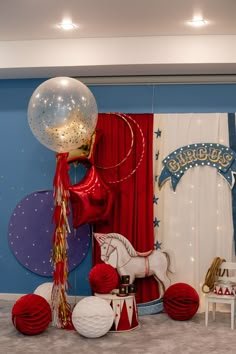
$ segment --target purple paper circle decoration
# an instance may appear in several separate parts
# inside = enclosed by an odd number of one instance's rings
[[[27,196],[17,204],[10,218],[8,229],[8,239],[11,250],[18,261],[27,269],[41,276],[53,276],[53,265],[51,261],[51,257],[53,246],[52,242],[55,225],[52,219],[54,207],[53,191],[48,190],[46,191],[37,191]],[[69,222],[71,233],[68,234],[67,239],[68,247],[67,251],[68,259],[68,268],[70,272],[79,265],[86,255],[88,250],[91,236],[90,228],[88,224],[83,225],[77,229],[73,229],[72,217],[70,214]]]

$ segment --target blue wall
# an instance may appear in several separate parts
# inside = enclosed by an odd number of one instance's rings
[[[29,194],[39,190],[51,190],[55,169],[55,153],[40,144],[32,134],[28,125],[27,116],[27,108],[29,100],[33,92],[43,80],[0,80],[0,150],[1,154],[0,167],[0,293],[31,293],[38,285],[52,280],[47,277],[42,277],[26,269],[17,261],[8,244],[8,222],[17,203]],[[236,112],[236,84],[218,84],[192,85],[188,84],[172,85],[111,86],[90,86],[98,104],[99,112],[149,113],[214,112]],[[80,265],[70,273],[70,281],[72,288],[70,294],[89,295],[90,291],[88,280],[88,274],[91,268],[91,244],[87,255]]]

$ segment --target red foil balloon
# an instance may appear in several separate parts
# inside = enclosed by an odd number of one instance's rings
[[[105,183],[99,175],[94,165],[89,170],[86,175],[79,183],[69,187],[71,206],[72,206],[73,224],[74,228],[77,228],[81,225],[88,223],[94,223],[106,219],[111,210],[112,205],[113,201],[113,194],[109,187]]]

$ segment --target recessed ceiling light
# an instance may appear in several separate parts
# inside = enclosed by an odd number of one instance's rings
[[[188,24],[195,27],[199,27],[203,26],[207,24],[207,20],[206,22],[203,18],[198,17],[194,17],[191,21],[188,21]]]
[[[78,26],[73,23],[69,20],[64,20],[57,26],[61,29],[66,30],[72,30],[77,28]]]

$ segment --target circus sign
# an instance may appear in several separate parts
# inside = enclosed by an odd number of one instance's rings
[[[216,168],[217,170],[229,184],[230,188],[232,188],[234,184],[234,175],[236,172],[236,154],[233,150],[226,146],[220,144],[212,143],[198,143],[184,146],[174,151],[165,158],[162,162],[164,166],[161,173],[159,177],[159,186],[162,186],[167,179],[171,178],[171,184],[174,190],[176,190],[177,185],[181,178],[188,169],[198,166],[208,166]]]

